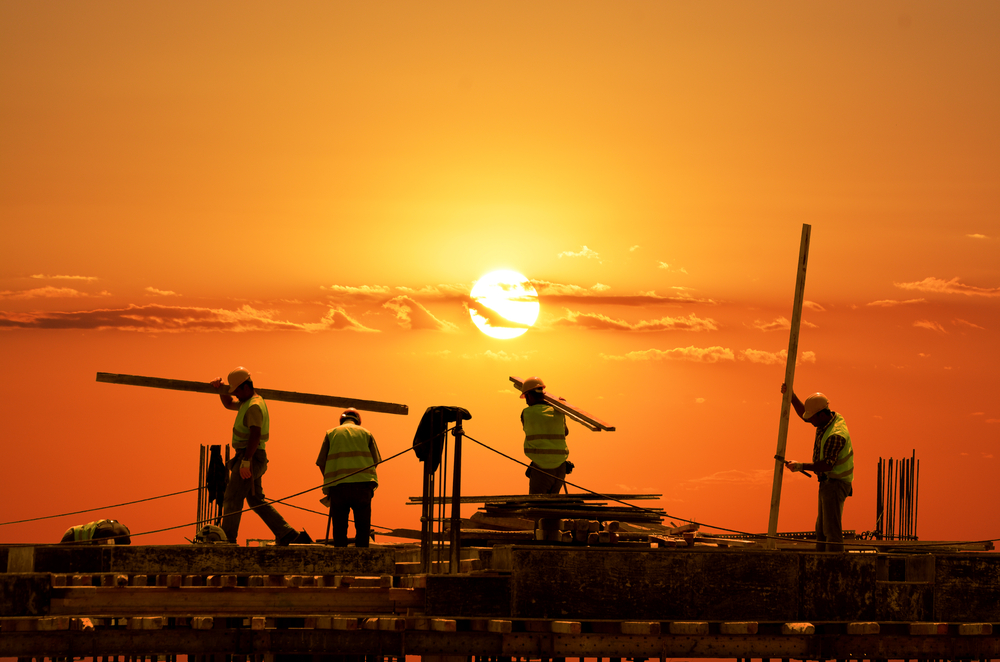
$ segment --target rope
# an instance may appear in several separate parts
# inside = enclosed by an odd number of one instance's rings
[[[14,521],[2,522],[0,526],[4,526],[14,524],[26,523],[91,512],[130,505],[183,494],[201,489],[198,487],[190,489],[163,495],[117,504],[77,511]]]

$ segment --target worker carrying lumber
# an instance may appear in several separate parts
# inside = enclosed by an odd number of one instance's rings
[[[328,496],[322,502],[329,502],[329,519],[332,524],[332,536],[334,547],[344,547],[348,545],[348,518],[353,509],[355,532],[355,546],[359,548],[369,547],[371,523],[371,502],[378,484],[376,465],[382,461],[376,441],[370,431],[361,426],[361,415],[355,408],[348,408],[341,414],[339,426],[328,430],[323,440],[316,464],[324,476],[323,492]]]
[[[523,382],[521,398],[525,400],[528,406],[522,410],[520,417],[525,435],[524,446],[524,453],[531,461],[527,474],[529,478],[529,494],[558,494],[563,487],[566,475],[569,471],[571,465],[568,461],[569,452],[566,440],[569,431],[564,414],[544,402],[545,384],[539,377],[531,377]]]
[[[277,545],[287,545],[294,541],[299,535],[265,498],[262,486],[262,476],[267,470],[268,461],[265,449],[269,439],[269,415],[264,399],[255,392],[250,372],[240,365],[228,374],[228,386],[218,377],[210,383],[216,389],[225,408],[237,412],[233,427],[231,444],[235,452],[227,467],[230,475],[223,500],[222,528],[228,537],[229,542],[236,543],[244,501],[258,514],[274,535]]]
[[[844,551],[842,519],[845,499],[853,494],[853,480],[854,458],[851,439],[844,417],[831,410],[829,400],[823,393],[813,393],[803,402],[792,391],[791,404],[801,418],[815,427],[816,431],[811,464],[785,460],[785,467],[793,472],[811,470],[816,471],[819,483],[818,512],[816,524],[817,551]],[[782,383],[781,392],[785,393],[786,385]]]
[[[113,519],[101,519],[90,523],[71,527],[65,531],[60,543],[77,543],[90,541],[96,544],[106,543],[118,545],[129,545],[131,541],[128,527]]]

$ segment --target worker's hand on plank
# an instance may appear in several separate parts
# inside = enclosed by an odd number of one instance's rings
[[[211,381],[210,384],[213,388],[220,391],[223,385],[223,382],[221,377],[217,377],[217,378]]]
[[[786,468],[793,472],[802,472],[803,468],[803,463],[799,462],[791,461],[785,461],[784,463]]]

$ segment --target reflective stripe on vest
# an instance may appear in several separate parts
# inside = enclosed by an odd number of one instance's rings
[[[247,411],[252,405],[258,405],[262,413],[262,423],[260,440],[258,445],[258,449],[265,450],[266,444],[269,437],[269,414],[265,403],[262,397],[256,394],[242,403],[236,417],[233,429],[232,446],[236,449],[244,449],[249,442],[250,430],[244,423],[244,418]]]
[[[369,446],[372,437],[367,430],[349,421],[344,424],[327,431],[328,453],[324,471],[324,487],[330,487],[336,484],[362,482],[378,482],[374,458]]]
[[[72,527],[75,542],[86,541],[92,540],[95,532],[98,526],[102,520],[98,520],[84,525],[79,525]]]
[[[843,417],[839,414],[835,414],[834,420],[828,426],[824,432],[820,444],[820,458],[824,457],[825,444],[828,438],[835,435],[843,438],[845,442],[836,460],[834,467],[826,474],[827,478],[853,483],[854,455],[850,435]]]
[[[555,469],[567,460],[569,453],[565,437],[566,425],[564,414],[545,404],[536,404],[523,409],[523,428],[525,433],[524,450],[526,456],[541,469]]]

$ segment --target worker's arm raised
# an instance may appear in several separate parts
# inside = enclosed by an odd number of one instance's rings
[[[217,392],[223,405],[226,409],[239,411],[240,403],[235,397],[228,393],[228,387],[222,382],[222,378],[220,377],[209,383]]]
[[[801,419],[803,415],[805,410],[804,405],[795,394],[792,390],[791,399],[791,404],[794,409]],[[781,392],[783,395],[786,391],[786,385],[783,383],[781,386]]]

